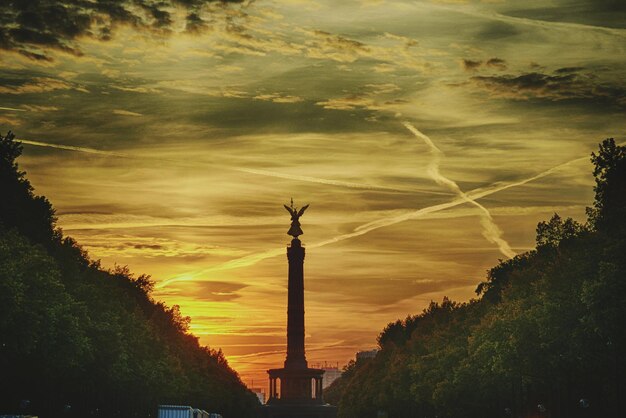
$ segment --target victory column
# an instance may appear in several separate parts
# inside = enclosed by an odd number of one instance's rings
[[[262,407],[261,412],[262,416],[268,418],[334,418],[336,414],[336,407],[323,403],[322,378],[325,370],[308,368],[305,352],[304,309],[304,272],[303,267],[305,255],[305,250],[298,236],[303,234],[299,220],[309,206],[308,204],[299,209],[293,206],[293,198],[290,206],[283,205],[291,215],[291,224],[288,234],[293,237],[290,246],[286,248],[289,265],[288,276],[287,343],[287,351],[284,368],[268,370],[270,382],[269,398],[266,405]]]

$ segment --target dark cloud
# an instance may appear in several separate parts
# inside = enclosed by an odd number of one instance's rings
[[[498,58],[490,58],[486,63],[487,66],[498,70],[502,70],[503,71],[507,69],[507,64],[505,60]]]
[[[315,30],[314,33],[318,38],[323,38],[327,46],[334,47],[341,50],[352,50],[363,51],[367,52],[368,50],[367,46],[361,42],[352,39],[346,38],[342,36],[319,30]]]
[[[166,248],[162,245],[156,244],[134,244],[134,245],[129,243],[128,245],[132,245],[133,248],[138,249],[146,249],[159,250],[164,249]]]
[[[483,63],[482,61],[463,59],[461,63],[462,63],[463,68],[467,71],[474,71],[478,69]]]
[[[163,293],[164,294],[189,297],[200,300],[215,302],[221,302],[230,301],[239,298],[241,295],[237,292],[247,287],[247,285],[243,283],[216,281],[183,281],[175,284],[175,287]]]
[[[585,67],[566,67],[558,69],[554,72],[557,74],[562,74],[575,73],[585,69],[583,68]]]
[[[626,3],[622,0],[564,0],[562,7],[581,9],[585,12],[619,13],[623,13],[626,12]]]
[[[482,67],[483,65],[492,69],[496,69],[502,71],[506,70],[508,66],[505,60],[495,57],[484,62],[480,60],[463,59],[461,62],[463,68],[467,71],[475,71]]]
[[[195,32],[204,27],[205,23],[199,13],[201,6],[211,3],[240,3],[244,0],[66,0],[7,0],[0,2],[0,49],[15,51],[34,60],[51,60],[45,52],[50,49],[63,51],[75,55],[82,55],[81,50],[76,45],[76,40],[81,37],[89,37],[108,41],[117,25],[124,24],[140,29],[156,30],[162,33],[167,33],[174,22],[168,8],[174,6],[181,6],[189,10],[186,27],[188,31]]]
[[[546,67],[539,64],[535,62],[531,62],[529,65],[529,67],[535,70],[544,70]]]
[[[186,17],[186,24],[185,28],[187,32],[196,33],[201,32],[209,27],[207,22],[201,18],[199,14],[195,12],[190,12]]]
[[[626,107],[626,89],[625,85],[599,82],[594,75],[581,73],[573,68],[558,70],[552,74],[534,72],[517,75],[487,76],[475,76],[470,79],[474,84],[489,91],[495,96],[509,98],[517,100],[540,99],[555,101],[583,99],[600,100]]]
[[[483,26],[478,33],[477,37],[482,40],[495,40],[509,37],[517,35],[521,32],[513,25],[503,22],[497,22],[491,22]]]
[[[43,93],[58,90],[68,90],[78,88],[72,83],[59,79],[48,77],[34,77],[27,81],[22,80],[16,83],[15,80],[0,78],[0,94],[10,94],[14,95],[36,93]]]

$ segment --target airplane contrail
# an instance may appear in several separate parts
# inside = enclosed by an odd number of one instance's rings
[[[428,214],[444,210],[468,203],[466,198],[458,197],[450,201],[397,215],[380,219],[361,225],[349,233],[344,234],[307,246],[309,248],[317,248],[349,239],[364,235],[375,230],[410,220],[418,219]],[[195,272],[178,275],[155,284],[157,290],[176,282],[192,280],[201,275],[213,272],[228,270],[241,267],[251,266],[263,260],[286,253],[284,249],[280,248],[242,257]],[[573,164],[583,161],[589,161],[589,157],[581,157],[558,165],[528,178],[514,182],[504,184],[496,183],[484,188],[478,188],[466,193],[468,199],[477,200],[508,189],[521,186],[544,177]]]
[[[364,184],[312,177],[299,175],[280,173],[269,171],[256,169],[242,168],[230,168],[232,169],[241,172],[272,177],[276,177],[298,181],[345,187],[351,188],[371,190],[399,192],[436,194],[441,195],[449,195],[449,193],[444,193],[436,191],[407,188],[394,188],[383,186],[370,185]]]
[[[213,272],[236,269],[237,268],[251,266],[263,260],[281,255],[286,253],[285,249],[281,248],[277,248],[259,253],[252,254],[234,259],[202,270],[191,273],[178,275],[159,282],[155,284],[155,289],[161,289],[173,283],[183,281],[189,281],[195,279],[197,276]]]
[[[411,193],[420,193],[438,195],[450,195],[446,193],[424,189],[410,188],[398,188],[365,184],[307,176],[290,174],[266,170],[255,169],[242,167],[235,167],[209,163],[213,167],[231,171],[268,177],[279,178],[296,181],[320,184],[364,190]],[[124,153],[94,149],[94,148],[49,143],[22,139],[17,140],[23,143],[30,145],[85,153],[106,156],[112,156],[120,158],[139,159],[144,159],[149,158],[155,160],[181,164],[185,164],[208,165],[200,162],[191,162],[172,159],[153,157],[145,157]]]
[[[497,245],[500,252],[508,258],[513,258],[516,254],[511,248],[508,242],[502,238],[502,232],[493,219],[491,214],[487,208],[468,196],[465,192],[463,192],[456,182],[444,176],[440,171],[441,157],[443,153],[434,143],[429,137],[416,129],[411,123],[404,121],[403,125],[418,138],[422,139],[429,148],[432,158],[428,166],[427,171],[436,183],[446,187],[464,201],[477,207],[480,211],[480,222],[483,229],[483,236],[490,242]]]
[[[76,151],[85,153],[101,155],[108,156],[112,156],[124,158],[135,158],[132,156],[127,154],[110,151],[98,150],[98,149],[83,147],[74,146],[58,144],[54,144],[42,142],[23,139],[17,139],[20,143],[36,146],[59,149],[63,150]]]
[[[398,223],[419,218],[425,215],[454,207],[468,202],[463,198],[458,198],[453,200],[391,217],[381,219],[367,223],[356,228],[353,232],[341,235],[313,245],[308,246],[315,248],[363,235],[380,228],[394,225]],[[588,162],[588,157],[582,157],[567,162],[551,168],[534,176],[515,182],[500,185],[496,183],[486,188],[482,188],[474,189],[466,194],[470,199],[475,200],[515,187],[520,186],[547,176],[561,169],[570,165],[584,160]]]

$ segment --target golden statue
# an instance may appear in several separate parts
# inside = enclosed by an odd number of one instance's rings
[[[308,204],[299,209],[293,206],[293,199],[291,199],[291,206],[284,205],[285,209],[291,214],[291,220],[292,222],[289,230],[287,233],[295,238],[303,234],[299,220],[299,219],[310,205]]]

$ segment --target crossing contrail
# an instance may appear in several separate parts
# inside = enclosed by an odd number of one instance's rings
[[[364,190],[392,192],[413,193],[420,193],[438,195],[449,195],[451,194],[438,191],[433,191],[425,189],[409,188],[398,188],[365,184],[307,176],[290,174],[272,171],[241,167],[235,167],[209,163],[213,167],[237,172],[268,177],[279,178],[296,181],[320,184]],[[192,164],[206,166],[207,164],[200,162],[191,162],[165,158],[138,156],[132,154],[101,150],[92,148],[49,143],[22,139],[18,139],[21,143],[30,145],[98,155],[132,159],[149,159],[180,164]]]
[[[307,246],[311,248],[317,248],[360,236],[381,228],[391,226],[405,221],[418,219],[430,214],[468,203],[467,199],[477,200],[508,189],[521,186],[549,175],[564,168],[582,161],[589,161],[589,157],[581,157],[558,165],[528,178],[514,182],[504,184],[496,183],[484,188],[478,188],[466,193],[466,197],[458,197],[450,201],[397,215],[375,220],[355,228],[352,232],[344,234]],[[154,286],[157,290],[179,281],[189,281],[208,273],[223,271],[253,265],[263,260],[286,253],[284,249],[280,248],[242,257],[195,272],[180,275],[161,281]]]
[[[372,231],[385,227],[394,225],[398,223],[410,220],[418,219],[428,214],[455,207],[467,203],[466,199],[462,198],[458,198],[453,200],[391,217],[381,219],[367,223],[358,227],[352,232],[335,237],[309,246],[315,248],[342,241],[348,239],[364,235]],[[567,162],[551,168],[534,176],[515,182],[504,184],[494,184],[488,187],[475,189],[467,193],[468,197],[473,200],[477,200],[502,191],[515,187],[521,186],[533,181],[540,179],[572,164],[582,161],[588,161],[588,157],[582,157]]]
[[[497,245],[500,252],[508,258],[513,258],[516,254],[511,248],[508,242],[502,238],[502,232],[493,219],[491,214],[488,209],[475,200],[470,198],[466,193],[462,191],[456,182],[444,176],[440,170],[441,158],[443,153],[433,142],[429,137],[417,129],[410,122],[403,122],[404,126],[418,138],[422,139],[429,148],[432,157],[427,169],[428,173],[436,183],[447,188],[464,201],[477,207],[480,211],[481,225],[483,229],[483,236],[490,242]]]
[[[479,188],[466,193],[464,197],[458,197],[450,201],[401,214],[376,220],[359,226],[352,231],[309,246],[311,248],[317,248],[367,234],[372,231],[406,221],[420,218],[428,214],[444,210],[467,203],[468,199],[474,201],[498,192],[511,188],[521,186],[535,180],[542,178],[570,165],[582,161],[588,160],[588,157],[582,157],[564,163],[551,168],[534,176],[515,182],[504,184],[497,183],[485,188]],[[157,283],[155,288],[162,288],[175,282],[192,280],[200,275],[212,272],[230,270],[253,265],[263,260],[284,254],[284,249],[280,248],[242,257],[196,272],[176,276]],[[348,187],[371,188],[373,186],[301,176],[294,176],[287,174],[251,169],[213,165],[225,169],[253,174],[326,184]],[[18,140],[24,144],[99,155],[136,159],[143,158],[131,154],[100,150],[92,148],[49,143],[20,139]],[[403,191],[420,192],[438,194],[446,194],[436,192],[408,189]],[[148,157],[157,160],[180,163],[181,161]]]
[[[264,170],[245,168],[230,168],[230,169],[241,172],[271,177],[277,177],[296,181],[309,182],[327,185],[369,190],[376,191],[404,192],[411,193],[421,193],[441,195],[449,195],[449,193],[444,193],[436,191],[407,188],[394,188],[383,186],[370,185],[336,180],[290,174],[280,173]]]

